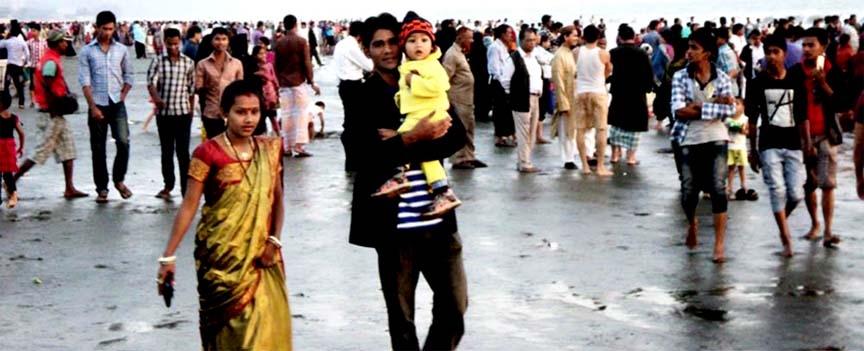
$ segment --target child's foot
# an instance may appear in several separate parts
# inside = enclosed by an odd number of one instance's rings
[[[447,191],[436,195],[430,208],[430,211],[423,214],[422,217],[439,217],[453,210],[461,205],[462,203],[456,196],[450,188]]]
[[[381,186],[376,193],[371,196],[373,197],[394,197],[406,192],[410,189],[410,185],[404,173],[405,172],[401,172],[390,179]]]
[[[18,202],[18,196],[17,192],[12,192],[9,196],[9,198],[7,204],[7,208],[11,209],[16,207]]]

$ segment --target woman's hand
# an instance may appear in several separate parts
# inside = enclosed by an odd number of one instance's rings
[[[264,251],[259,259],[259,263],[263,268],[267,268],[271,267],[277,263],[277,255],[279,252],[279,248],[274,244],[268,241],[265,245]]]
[[[175,281],[175,275],[176,265],[172,263],[170,264],[165,264],[160,266],[157,277],[157,284],[158,294],[161,296],[163,293],[162,288],[163,290],[163,282],[168,278],[172,286],[174,285]]]

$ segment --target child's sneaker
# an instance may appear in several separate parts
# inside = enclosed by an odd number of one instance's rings
[[[408,181],[404,172],[400,172],[384,183],[372,197],[393,197],[397,196],[406,192],[410,189],[410,185]]]
[[[430,206],[429,211],[421,215],[424,217],[439,217],[453,210],[461,205],[462,203],[456,196],[452,189],[448,189],[448,190],[435,196],[434,200]]]
[[[7,204],[7,208],[11,209],[16,207],[18,202],[18,196],[17,192],[12,192],[9,196]]]

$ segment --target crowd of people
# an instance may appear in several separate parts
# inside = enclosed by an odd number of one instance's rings
[[[159,264],[159,294],[167,294],[174,281],[176,251],[205,197],[194,246],[199,286],[201,335],[204,349],[290,349],[290,322],[280,241],[284,214],[282,162],[283,156],[310,157],[305,146],[315,134],[309,119],[323,116],[323,102],[312,104],[310,94],[319,95],[313,61],[322,66],[320,55],[332,55],[344,112],[345,169],[354,175],[350,243],[376,249],[393,349],[420,349],[413,318],[416,277],[422,272],[434,292],[433,322],[423,349],[455,349],[462,337],[468,297],[455,209],[461,204],[440,160],[449,158],[454,170],[487,167],[475,154],[475,122],[493,121],[496,147],[515,148],[515,170],[528,175],[540,171],[531,160],[536,143],[549,143],[540,122],[551,117],[549,136],[558,140],[563,169],[604,177],[615,175],[607,160],[638,167],[637,149],[652,115],[668,133],[680,182],[680,202],[689,227],[684,241],[691,250],[698,245],[697,205],[701,197],[710,199],[714,218],[714,262],[724,263],[728,200],[757,200],[759,195],[744,184],[747,168],[762,173],[786,257],[794,255],[788,218],[803,200],[812,221],[806,238],[835,249],[841,240],[832,230],[838,155],[844,132],[854,128],[856,190],[864,200],[864,49],[857,17],[829,16],[807,24],[788,17],[768,23],[719,19],[719,23],[656,19],[639,29],[623,23],[613,35],[604,22],[562,24],[546,14],[538,24],[446,20],[435,24],[410,11],[402,21],[387,13],[354,22],[300,22],[291,14],[278,24],[258,22],[254,29],[246,23],[143,22],[119,23],[112,12],[99,12],[90,32],[85,24],[10,23],[0,47],[3,77],[0,81],[0,171],[10,207],[17,205],[17,179],[52,155],[63,165],[67,200],[88,196],[72,183],[76,144],[65,117],[78,109],[78,102],[66,84],[62,56],[78,55],[78,79],[86,103],[97,203],[107,203],[111,183],[124,200],[134,195],[125,183],[130,151],[126,96],[135,86],[132,62],[154,52],[145,83],[152,102],[162,150],[163,189],[155,196],[168,200],[177,183],[173,163],[176,155],[183,201]],[[40,109],[38,147],[23,162],[25,134],[12,106],[14,89],[20,110],[28,99]],[[206,140],[189,155],[191,127],[197,110]],[[105,149],[109,131],[118,149],[109,178]],[[739,174],[740,190],[732,185]]]

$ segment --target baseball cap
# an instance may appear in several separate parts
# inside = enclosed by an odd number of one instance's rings
[[[62,31],[57,30],[53,30],[49,32],[49,33],[46,40],[49,42],[57,42],[62,40],[66,40],[70,41],[74,38],[65,35]]]

